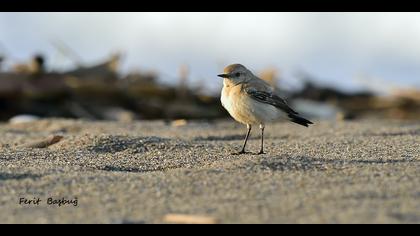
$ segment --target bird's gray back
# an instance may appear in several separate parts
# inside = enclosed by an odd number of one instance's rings
[[[275,92],[274,88],[265,81],[254,76],[252,79],[245,83],[244,82],[243,88],[246,93],[253,99],[259,102],[271,105],[276,107],[284,112],[288,114],[299,114],[288,106],[287,102],[282,98]]]

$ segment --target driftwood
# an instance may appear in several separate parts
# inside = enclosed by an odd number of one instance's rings
[[[18,148],[46,148],[52,145],[57,143],[63,139],[63,136],[57,135],[52,135],[47,138],[41,140],[37,140],[29,143],[18,146]]]
[[[176,119],[178,120],[174,120],[171,122],[171,126],[176,127],[178,127],[187,125],[188,121],[187,123],[187,120],[183,119]]]
[[[120,58],[120,55],[116,54],[115,54],[108,60],[102,63],[88,67],[80,67],[74,70],[63,73],[64,76],[69,76],[91,80],[96,80],[99,78],[109,81],[109,80],[113,81],[117,81],[117,76],[116,76]]]
[[[191,215],[177,214],[168,214],[164,217],[163,221],[167,223],[182,224],[217,224],[217,220],[215,218],[206,216]]]

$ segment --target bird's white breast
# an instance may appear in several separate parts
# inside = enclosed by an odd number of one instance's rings
[[[242,90],[240,86],[230,87],[225,85],[222,90],[221,95],[221,102],[223,106],[229,113],[233,118],[239,122],[246,124],[262,124],[276,120],[280,118],[285,118],[286,114],[277,108],[269,104],[259,102],[251,98]]]
[[[221,94],[221,102],[223,107],[230,113],[232,111],[233,111],[232,103],[230,99],[229,100],[229,95],[225,88],[223,88]]]

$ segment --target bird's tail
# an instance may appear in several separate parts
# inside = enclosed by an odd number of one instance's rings
[[[295,114],[289,114],[289,117],[292,122],[308,127],[310,125],[308,124],[313,124],[312,122],[306,119]]]

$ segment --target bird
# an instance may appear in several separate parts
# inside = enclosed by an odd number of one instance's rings
[[[264,149],[264,130],[267,123],[279,120],[287,120],[306,127],[314,123],[299,115],[299,113],[292,109],[283,98],[279,96],[271,85],[256,76],[244,66],[240,64],[231,64],[224,68],[224,73],[216,76],[223,78],[223,87],[221,93],[221,104],[236,121],[247,126],[247,132],[241,150],[231,154],[246,154],[245,149],[253,125],[259,125],[261,132],[261,141],[260,150],[257,154],[265,154]]]

